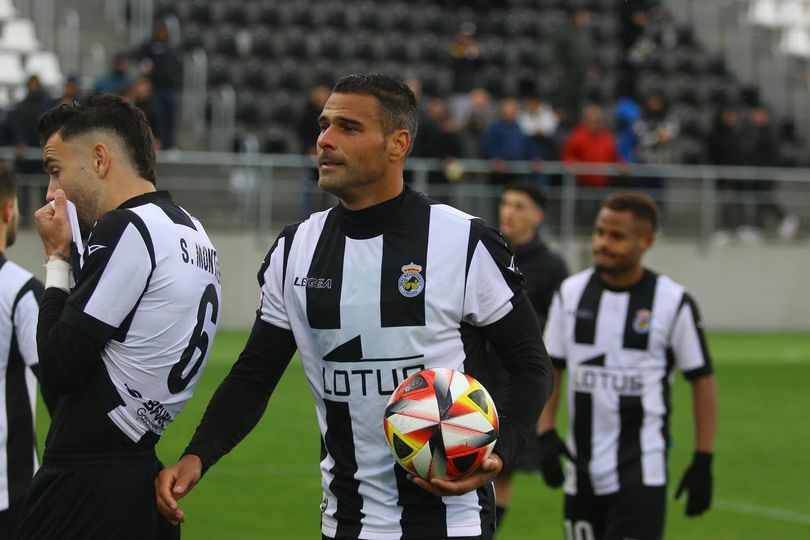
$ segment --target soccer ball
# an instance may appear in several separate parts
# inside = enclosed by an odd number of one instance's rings
[[[474,472],[491,452],[495,445],[498,433],[498,416],[493,401],[484,387],[473,377],[452,369],[437,368],[423,370],[402,382],[392,395],[385,410],[384,421],[385,434],[393,455],[397,462],[408,471],[425,479],[437,478],[451,480],[462,478]]]

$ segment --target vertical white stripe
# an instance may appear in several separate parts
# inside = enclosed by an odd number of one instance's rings
[[[6,352],[4,365],[0,365],[0,379],[0,413],[0,419],[3,423],[0,427],[0,510],[6,510],[9,506],[9,490],[7,451],[8,433],[8,426],[6,404],[7,380],[6,376],[8,364],[8,352]]]
[[[341,297],[341,330],[376,328],[381,327],[380,304],[380,293],[383,237],[379,236],[374,238],[365,240],[345,239],[345,249],[343,263],[343,269]]]
[[[482,534],[480,513],[481,507],[478,501],[478,497],[477,492],[473,491],[461,496],[451,497],[443,497],[443,501],[446,507],[446,519],[448,526],[448,533],[452,533],[456,536],[477,536]]]
[[[666,480],[665,443],[661,432],[664,421],[665,407],[663,397],[662,380],[655,381],[647,379],[645,383],[645,391],[642,397],[642,404],[644,412],[644,419],[640,433],[642,457],[642,476],[644,485],[664,485]]]

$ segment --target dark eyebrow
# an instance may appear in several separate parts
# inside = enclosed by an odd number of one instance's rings
[[[47,174],[48,173],[49,173],[48,169],[49,165],[55,161],[56,161],[54,158],[48,157],[43,160],[43,168]]]
[[[325,123],[335,122],[344,125],[355,127],[359,127],[363,126],[362,122],[343,116],[335,116],[331,119],[325,115],[322,114],[318,119],[318,124],[321,125]]]

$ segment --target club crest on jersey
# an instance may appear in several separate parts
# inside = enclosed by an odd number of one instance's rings
[[[423,276],[421,275],[422,267],[412,262],[401,267],[403,273],[398,280],[398,288],[400,293],[404,296],[409,298],[417,296],[423,291],[425,282]]]
[[[639,334],[646,334],[649,332],[649,328],[651,317],[651,311],[646,309],[640,309],[636,311],[632,324],[632,327],[635,332]]]

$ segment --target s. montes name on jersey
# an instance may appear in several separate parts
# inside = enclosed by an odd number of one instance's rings
[[[183,262],[194,265],[202,270],[210,273],[215,276],[218,282],[220,282],[220,270],[216,250],[212,248],[195,243],[196,253],[196,258],[192,259],[189,254],[187,240],[180,238],[180,244],[182,255],[181,255]]]

